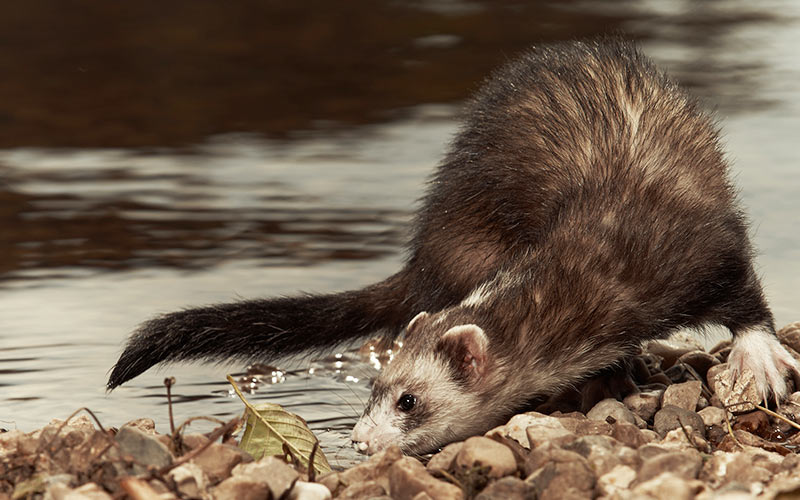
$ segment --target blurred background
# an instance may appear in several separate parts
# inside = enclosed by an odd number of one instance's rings
[[[240,298],[359,287],[389,275],[399,267],[409,220],[426,181],[456,130],[460,106],[491,70],[532,44],[622,32],[716,113],[759,251],[758,264],[779,325],[800,319],[800,234],[797,230],[800,120],[800,4],[792,0],[670,1],[392,1],[386,0],[217,2],[192,0],[119,2],[47,1],[5,3],[0,14],[0,428],[31,430],[82,406],[90,406],[107,425],[119,425],[135,417],[152,416],[162,432],[168,430],[162,378],[176,376],[176,418],[205,414],[228,417],[241,411],[238,401],[231,399],[224,374],[244,367],[183,365],[151,371],[106,396],[104,381],[128,333],[145,318],[178,308]],[[347,448],[349,428],[368,393],[369,366],[345,356],[284,365],[256,389],[253,398],[280,403],[309,420],[334,462],[344,466],[355,457]]]

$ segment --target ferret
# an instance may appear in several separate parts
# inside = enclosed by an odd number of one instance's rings
[[[183,360],[267,360],[298,353],[323,350],[382,331],[390,339],[405,331],[403,348],[376,379],[364,412],[351,435],[357,450],[371,454],[395,443],[408,453],[423,453],[499,426],[534,397],[552,395],[627,357],[646,340],[664,338],[677,330],[713,324],[727,327],[735,338],[729,360],[736,372],[751,369],[763,396],[786,397],[785,376],[799,365],[777,340],[773,319],[754,268],[747,224],[729,178],[716,127],[694,99],[653,66],[635,47],[619,39],[607,39],[536,46],[493,74],[467,106],[463,126],[433,176],[414,221],[406,265],[396,274],[364,289],[332,294],[250,300],[179,311],[148,321],[132,334],[107,383],[109,391],[160,362]]]

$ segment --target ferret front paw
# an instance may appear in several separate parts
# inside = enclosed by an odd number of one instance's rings
[[[754,375],[756,388],[762,400],[766,403],[771,392],[778,404],[788,396],[788,386],[785,378],[793,373],[800,374],[800,366],[794,358],[779,342],[776,336],[766,328],[751,328],[736,335],[728,360],[735,377],[747,369]]]

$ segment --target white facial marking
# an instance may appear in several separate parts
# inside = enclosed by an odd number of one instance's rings
[[[755,375],[757,389],[762,397],[766,401],[770,391],[778,402],[786,398],[788,389],[786,383],[785,376],[791,372],[800,373],[800,367],[797,362],[779,342],[775,335],[765,327],[754,327],[736,335],[728,360],[736,376],[747,368]]]
[[[399,426],[399,421],[394,402],[391,396],[376,403],[368,414],[363,415],[355,425],[351,437],[355,447],[361,453],[373,454],[392,444],[399,443],[403,434]]]

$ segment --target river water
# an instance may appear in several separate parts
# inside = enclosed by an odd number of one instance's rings
[[[457,127],[459,106],[489,70],[530,44],[621,31],[638,40],[645,52],[700,97],[718,117],[741,197],[751,217],[760,271],[779,326],[800,318],[799,160],[800,118],[800,10],[792,0],[757,2],[469,2],[442,0],[406,3],[355,1],[344,6],[315,1],[304,7],[254,2],[227,6],[192,2],[117,4],[76,3],[69,11],[21,4],[0,15],[0,62],[4,79],[0,93],[0,428],[31,430],[86,405],[107,425],[118,425],[134,417],[152,416],[162,432],[169,430],[163,378],[174,375],[176,420],[202,414],[226,418],[242,411],[224,376],[245,367],[180,364],[152,370],[107,395],[103,385],[128,333],[143,319],[179,308],[240,298],[357,288],[397,271],[415,202]],[[251,392],[252,400],[276,402],[303,416],[320,437],[332,463],[343,466],[359,459],[348,447],[348,433],[368,394],[373,368],[351,354],[286,362]],[[34,22],[43,27],[34,33],[22,28]]]

